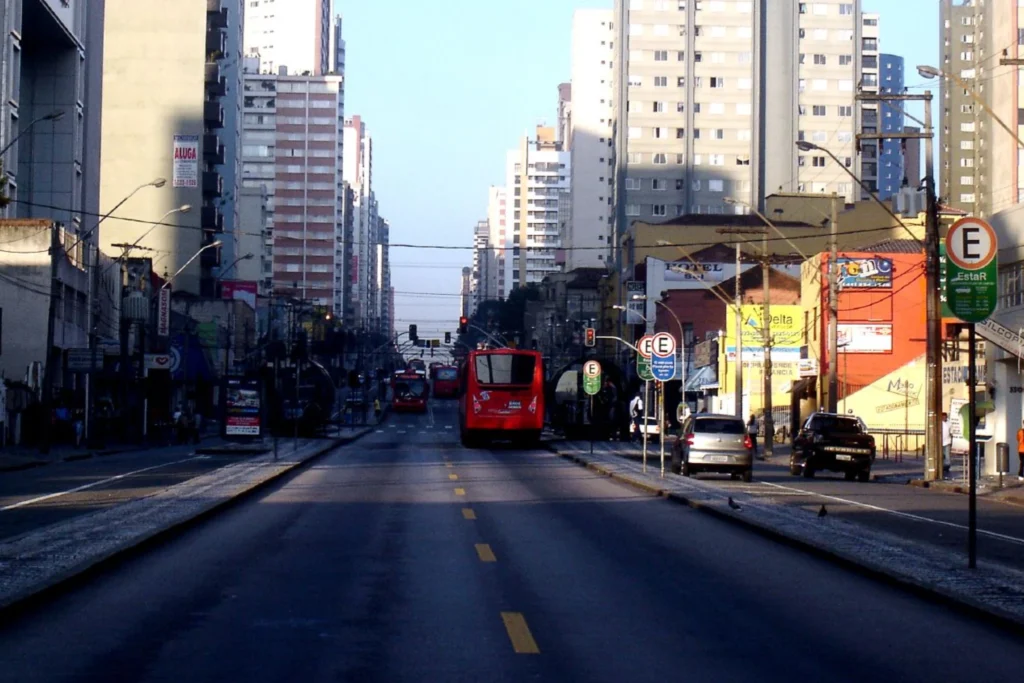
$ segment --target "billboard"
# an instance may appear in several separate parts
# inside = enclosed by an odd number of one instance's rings
[[[199,135],[174,135],[173,140],[172,187],[199,188]]]
[[[866,289],[877,288],[892,289],[893,264],[891,259],[876,257],[857,258],[853,257],[838,257],[837,262],[839,273],[838,285],[839,289]]]
[[[233,436],[258,437],[261,431],[261,400],[259,383],[256,381],[237,378],[229,378],[225,381],[224,428],[224,436]]]
[[[222,283],[222,298],[227,299],[244,301],[247,304],[254,310],[256,309],[256,302],[258,287],[257,283],[253,281],[231,280],[224,280]]]
[[[892,324],[849,324],[839,323],[838,328],[838,352],[843,353],[890,353],[893,349],[893,337]]]
[[[645,283],[641,281],[635,281],[631,280],[626,282],[626,325],[640,325],[645,323],[644,314],[646,303],[643,299],[635,300],[634,295],[642,296],[646,293]]]
[[[771,359],[793,363],[795,368],[800,359],[800,350],[804,340],[803,309],[800,305],[778,305],[770,307],[771,319],[770,329],[772,348]],[[763,307],[759,305],[742,305],[741,312],[743,327],[741,337],[744,362],[762,362],[764,358],[764,332]],[[735,315],[727,315],[726,320],[726,334],[727,338],[726,357],[728,362],[735,362],[736,346]]]

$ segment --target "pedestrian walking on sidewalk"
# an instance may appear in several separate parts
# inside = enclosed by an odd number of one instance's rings
[[[1022,428],[1017,431],[1017,440],[1018,460],[1019,464],[1018,469],[1018,481],[1024,481],[1024,422],[1022,422]]]
[[[750,438],[752,445],[752,454],[754,457],[758,457],[758,447],[757,443],[758,435],[758,424],[756,416],[752,414],[747,424],[747,433]]]
[[[639,390],[630,403],[629,410],[633,426],[631,441],[642,438],[641,423],[643,416],[644,407],[643,398]]]
[[[374,398],[374,411],[376,422],[379,424],[381,420],[382,411],[381,404],[379,398]]]
[[[952,442],[951,429],[947,412],[943,412],[941,425],[942,439],[943,467],[943,473],[951,471],[951,450]]]

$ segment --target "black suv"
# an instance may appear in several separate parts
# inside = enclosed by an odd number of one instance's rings
[[[875,440],[867,431],[863,422],[858,417],[829,413],[815,413],[807,419],[794,439],[790,464],[790,474],[796,476],[802,473],[804,477],[812,478],[818,469],[844,473],[846,480],[857,479],[862,482],[869,481],[871,467],[876,455]]]

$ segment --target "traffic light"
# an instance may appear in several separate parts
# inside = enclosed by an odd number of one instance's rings
[[[449,332],[445,332],[444,339],[444,341],[446,345],[451,343],[451,333]]]
[[[469,319],[465,316],[461,316],[459,319],[459,326],[458,330],[459,334],[465,334],[468,329]]]
[[[589,327],[585,329],[585,347],[594,347],[596,343],[596,332],[594,328]]]
[[[417,326],[414,324],[410,324],[408,332],[409,340],[415,342],[418,340],[417,330]]]

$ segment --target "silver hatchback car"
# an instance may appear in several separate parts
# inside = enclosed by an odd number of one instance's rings
[[[690,416],[684,422],[679,436],[673,445],[672,472],[686,476],[691,476],[699,472],[710,472],[727,473],[746,482],[751,481],[753,464],[752,444],[743,420],[732,415],[703,413]]]

